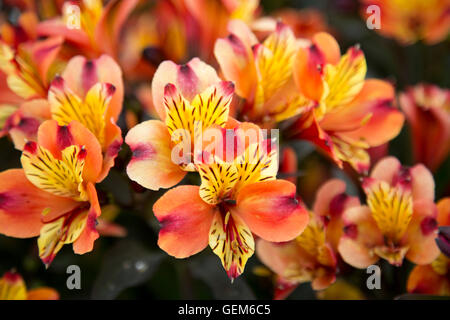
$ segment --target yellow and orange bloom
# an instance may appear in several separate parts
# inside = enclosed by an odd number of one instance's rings
[[[450,29],[450,3],[446,0],[431,0],[427,1],[415,0],[361,0],[362,8],[362,14],[366,19],[372,12],[367,13],[367,7],[374,5],[378,6],[380,11],[380,28],[375,30],[384,36],[393,38],[405,45],[413,44],[418,41],[423,41],[428,44],[438,43],[446,38]]]
[[[302,233],[292,241],[281,243],[274,243],[261,239],[257,239],[256,250],[259,259],[268,267],[277,274],[277,281],[275,291],[275,299],[283,299],[292,292],[299,283],[310,282],[314,290],[321,290],[326,288],[334,282],[336,278],[336,269],[337,261],[336,256],[331,246],[327,241],[326,236],[326,227],[322,217],[310,211],[310,217],[308,225]]]
[[[28,238],[38,236],[39,255],[46,266],[50,264],[63,245],[72,243],[75,253],[83,254],[92,250],[94,242],[99,237],[96,227],[96,222],[101,212],[94,183],[99,181],[102,168],[102,156],[101,147],[96,137],[87,129],[77,121],[72,121],[68,126],[59,126],[55,120],[48,120],[39,127],[37,142],[28,141],[25,145],[21,160],[23,169],[11,169],[0,173],[2,183],[0,187],[0,233],[13,237],[22,238]]]
[[[34,289],[28,290],[21,276],[14,272],[6,272],[0,280],[0,300],[59,300],[59,295],[57,291],[51,288],[47,287],[42,287]]]
[[[450,89],[442,89],[436,86],[428,84],[420,84],[416,86],[407,88],[405,92],[401,93],[399,97],[400,105],[412,130],[412,138],[414,155],[416,162],[423,163],[432,170],[436,170],[439,166],[446,158],[450,150]]]
[[[151,190],[157,190],[161,188],[169,188],[181,181],[188,171],[196,171],[194,160],[196,145],[201,134],[211,127],[217,127],[224,128],[228,121],[229,108],[234,92],[234,87],[231,82],[221,81],[214,69],[197,58],[184,65],[178,65],[170,61],[166,61],[161,64],[156,72],[152,83],[153,101],[156,111],[162,120],[151,120],[141,123],[130,130],[125,140],[133,152],[133,156],[127,168],[127,172],[130,179]],[[174,161],[174,157],[179,157],[180,152],[184,158]]]
[[[121,70],[110,56],[103,55],[95,60],[88,60],[81,56],[76,56],[69,61],[61,76],[55,76],[48,89],[48,94],[45,99],[39,98],[23,102],[17,110],[13,110],[13,114],[7,114],[3,129],[4,134],[9,133],[17,149],[22,150],[27,140],[35,141],[39,125],[46,120],[50,119],[57,120],[59,125],[68,125],[73,119],[81,123],[93,133],[98,140],[102,148],[104,165],[102,171],[102,177],[106,176],[112,166],[122,143],[121,131],[116,122],[122,109],[124,91]],[[7,105],[0,110],[8,111]]]
[[[297,287],[299,283],[310,282],[314,290],[323,290],[335,281],[337,269],[337,244],[342,234],[343,221],[341,217],[346,208],[360,205],[357,197],[348,196],[345,192],[346,186],[342,180],[332,179],[323,184],[317,192],[308,226],[296,239],[285,243],[272,243],[261,239],[257,240],[256,252],[260,260],[276,274],[275,299],[284,299]]]
[[[383,258],[393,265],[400,266],[405,258],[418,265],[425,265],[431,263],[440,253],[435,241],[437,234],[437,220],[438,211],[434,201],[434,182],[433,177],[427,168],[420,164],[410,168],[402,167],[398,160],[392,157],[387,157],[378,162],[372,171],[371,176],[363,179],[363,187],[367,197],[367,205],[352,207],[348,208],[343,214],[344,232],[339,242],[338,249],[341,256],[345,262],[357,268],[365,268]]]
[[[333,37],[325,33],[318,33],[313,37],[311,45],[307,48],[300,48],[295,59],[294,68],[294,77],[298,88],[302,94],[313,102],[313,108],[305,111],[292,127],[291,135],[297,138],[309,140],[331,157],[340,166],[346,161],[359,172],[364,172],[368,170],[370,163],[370,159],[366,149],[383,144],[397,136],[403,126],[404,118],[401,112],[393,106],[395,94],[392,85],[385,81],[374,79],[365,80],[367,68],[365,58],[361,49],[357,46],[349,48],[346,54],[341,56],[339,45]]]
[[[416,266],[411,272],[408,279],[407,288],[408,292],[421,294],[444,295],[450,296],[450,257],[445,255],[443,252],[430,264]],[[438,217],[437,219],[440,226],[450,226],[450,198],[444,198],[437,203],[438,211]]]
[[[214,53],[220,65],[222,73],[226,79],[234,82],[236,86],[236,93],[245,100],[240,112],[244,119],[252,121],[265,127],[272,127],[275,123],[299,114],[309,102],[295,90],[295,85],[293,77],[293,68],[295,56],[300,44],[289,27],[281,23],[277,23],[276,29],[265,39],[263,43],[259,43],[256,37],[242,21],[234,20],[229,23],[228,29],[229,35],[225,38],[217,39],[214,49]]]
[[[48,105],[52,119],[57,120],[59,125],[67,125],[73,120],[78,121],[93,133],[101,145],[103,157],[103,165],[101,175],[101,180],[106,176],[111,168],[123,142],[120,129],[116,122],[122,109],[124,90],[121,69],[113,59],[105,54],[97,59],[89,60],[81,56],[76,56],[70,60],[61,76],[55,77],[50,86],[48,96]]]
[[[228,275],[233,280],[244,272],[246,261],[254,254],[255,244],[253,234],[268,241],[281,242],[291,240],[299,235],[308,224],[308,214],[297,198],[295,185],[285,180],[274,180],[278,168],[276,150],[267,146],[267,141],[260,140],[256,143],[247,144],[245,138],[246,130],[255,130],[254,125],[245,129],[246,124],[242,123],[235,130],[238,144],[246,145],[245,150],[230,162],[224,162],[215,156],[214,160],[197,164],[202,183],[201,186],[180,186],[170,190],[155,203],[153,210],[162,227],[159,234],[158,245],[169,254],[177,258],[186,258],[201,251],[209,244],[214,253],[219,256]]]
[[[36,31],[39,36],[56,36],[63,37],[66,43],[69,44],[81,53],[90,58],[96,58],[103,54],[107,54],[116,59],[118,58],[119,40],[120,33],[127,18],[138,2],[138,0],[120,1],[116,0],[110,1],[104,6],[102,0],[84,0],[75,2],[71,1],[65,2],[62,9],[62,16],[43,21],[38,26]],[[74,5],[78,5],[80,16],[76,16],[78,12],[75,12],[66,6]]]

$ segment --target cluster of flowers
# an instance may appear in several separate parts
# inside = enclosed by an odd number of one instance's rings
[[[122,130],[116,123],[122,111],[125,90],[136,84],[136,95],[154,119],[137,124],[131,111],[125,110],[128,131],[124,142],[131,148],[132,156],[127,168],[129,178],[149,190],[170,189],[154,204],[153,211],[161,226],[158,242],[160,248],[175,258],[186,258],[210,246],[232,280],[243,273],[247,261],[255,252],[263,263],[278,275],[278,297],[284,297],[299,283],[311,280],[314,290],[324,289],[335,281],[339,258],[357,268],[365,268],[382,258],[399,267],[405,258],[418,265],[409,276],[408,291],[449,294],[449,258],[440,252],[435,240],[440,226],[450,225],[450,199],[442,199],[435,205],[433,171],[447,157],[450,146],[450,92],[431,85],[420,85],[400,94],[401,112],[396,106],[394,85],[382,80],[366,78],[367,68],[363,50],[357,45],[343,52],[316,12],[298,13],[285,11],[275,14],[279,19],[259,16],[258,1],[161,1],[149,10],[137,0],[109,1],[106,6],[100,0],[80,1],[80,28],[68,28],[63,2],[54,0],[38,7],[33,1],[10,1],[24,9],[16,24],[2,23],[0,43],[0,122],[2,135],[8,135],[21,152],[22,169],[11,169],[0,173],[0,233],[19,238],[38,237],[39,256],[47,267],[65,244],[72,244],[75,254],[91,252],[99,234],[122,235],[121,227],[102,219],[96,187],[108,174],[123,143]],[[335,179],[327,182],[318,190],[313,210],[308,210],[296,192],[295,178],[277,179],[277,172],[296,173],[297,163],[295,152],[286,147],[279,162],[279,140],[263,130],[281,128],[282,139],[310,141],[342,169],[347,165],[360,175],[366,198],[365,203],[346,193],[345,182]],[[416,159],[423,163],[407,169],[392,157],[383,158],[371,169],[369,148],[384,145],[398,135],[403,126],[405,114],[413,130]],[[26,298],[26,290],[19,277],[8,273],[0,283],[0,297],[13,283],[18,289],[15,295]],[[178,185],[188,172],[198,174],[200,185]],[[132,11],[142,7],[145,13],[128,18]],[[152,79],[151,86],[138,84],[143,79]],[[448,233],[441,238],[444,247],[448,246]],[[183,65],[176,63],[198,55]]]

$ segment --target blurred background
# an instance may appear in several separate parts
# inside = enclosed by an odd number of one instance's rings
[[[38,256],[36,239],[14,239],[0,235],[0,275],[13,268],[22,274],[29,288],[45,285],[56,288],[63,299],[235,299],[271,299],[273,295],[273,276],[268,269],[264,268],[255,255],[249,260],[244,274],[231,284],[218,259],[209,249],[188,259],[177,260],[169,256],[157,247],[158,223],[152,212],[152,205],[165,191],[154,192],[143,189],[126,178],[125,168],[130,156],[129,148],[124,145],[116,162],[107,179],[98,186],[100,197],[113,204],[107,214],[127,230],[127,236],[122,238],[101,237],[96,241],[94,250],[90,253],[80,256],[73,254],[71,246],[65,246],[47,271]],[[276,0],[262,0],[260,15],[281,13],[287,9],[301,10],[302,18],[294,18],[293,30],[302,33],[327,30],[335,36],[344,52],[349,46],[359,43],[366,56],[368,67],[368,77],[386,79],[394,83],[399,92],[408,86],[426,82],[448,89],[450,82],[450,59],[448,38],[440,43],[431,45],[421,42],[405,45],[367,28],[365,19],[361,17],[361,6],[357,0]],[[382,290],[368,290],[365,285],[367,277],[366,270],[357,270],[344,264],[340,265],[338,282],[325,292],[315,293],[308,284],[300,285],[288,299],[360,298],[371,299],[391,299],[405,293],[405,283],[412,266],[407,261],[399,269],[381,261],[382,277]],[[307,205],[311,205],[317,188],[330,177],[338,177],[346,181],[351,194],[362,196],[351,170],[341,171],[308,143],[296,142],[288,144],[296,149],[299,161],[297,190]],[[388,145],[372,151],[374,157],[388,153],[397,157],[406,165],[414,164],[409,126],[405,125],[400,135]],[[120,123],[125,135],[129,122],[145,120],[149,118],[140,99],[133,89],[128,90]],[[0,139],[0,170],[20,167],[20,152],[15,149],[7,136]],[[434,173],[437,199],[450,195],[450,159],[448,158]],[[76,264],[81,268],[82,290],[68,290],[66,286],[66,267]],[[14,23],[19,15],[19,9],[13,5],[0,1],[2,20]],[[151,10],[157,1],[146,1],[146,5],[133,13],[134,17],[146,10]],[[151,50],[146,50],[148,64],[155,63],[148,55]],[[150,77],[136,82],[150,84]],[[195,178],[188,176],[185,181],[193,182]],[[291,15],[283,13],[284,18],[288,19]]]

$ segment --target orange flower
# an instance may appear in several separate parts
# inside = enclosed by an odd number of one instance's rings
[[[0,111],[0,137],[9,134],[18,150],[22,148],[25,139],[34,140],[38,127],[42,120],[48,118],[49,114],[45,109],[46,105],[45,99],[50,82],[57,68],[56,57],[62,45],[62,39],[56,37],[38,41],[29,41],[18,44],[14,43],[14,36],[10,35],[0,41],[0,82],[1,86]],[[4,27],[2,37],[9,33]],[[10,44],[3,42],[9,38]],[[21,19],[26,16],[22,14]]]
[[[214,69],[197,58],[194,58],[185,65],[178,65],[170,61],[163,62],[158,68],[152,81],[153,102],[156,110],[162,120],[150,120],[137,125],[128,132],[125,140],[133,152],[133,156],[127,168],[128,177],[149,189],[154,190],[171,187],[176,184],[186,175],[187,171],[196,171],[193,161],[194,160],[195,144],[199,135],[211,127],[225,127],[228,121],[229,108],[234,91],[233,83],[221,81]],[[174,162],[174,156],[178,157],[177,151],[183,151],[182,159]]]
[[[414,87],[407,88],[405,92],[400,94],[399,98],[401,107],[404,112],[412,130],[412,137],[414,153],[416,162],[423,163],[432,170],[436,170],[439,166],[446,158],[450,150],[450,90],[446,89],[442,89],[436,86],[427,84],[421,84]]]
[[[439,250],[435,242],[437,234],[437,209],[434,203],[434,180],[427,168],[420,164],[410,168],[402,167],[398,160],[392,157],[387,157],[377,163],[373,170],[370,177],[363,180],[363,187],[367,197],[367,205],[352,207],[348,208],[343,214],[344,232],[339,242],[338,250],[344,261],[357,268],[365,268],[383,258],[393,265],[400,266],[405,258],[417,264],[422,265],[428,264],[438,256]]]
[[[372,13],[367,13],[367,7],[374,5],[380,7],[380,29],[375,29],[381,34],[387,37],[393,38],[405,45],[411,44],[421,40],[428,44],[433,44],[441,41],[445,39],[449,32],[450,26],[450,6],[447,0],[430,0],[426,1],[418,0],[361,0],[362,6],[362,14],[366,19]]]
[[[59,125],[67,125],[73,120],[78,121],[93,133],[101,145],[103,156],[103,166],[100,181],[106,176],[111,168],[123,142],[121,131],[116,122],[122,109],[124,90],[121,69],[113,59],[105,54],[94,60],[88,60],[81,56],[76,56],[70,60],[61,76],[54,79],[48,92],[48,103],[52,119],[57,120]]]
[[[26,142],[21,159],[23,169],[11,169],[0,173],[1,184],[0,189],[0,233],[13,237],[26,238],[38,236],[39,255],[46,266],[50,264],[59,250],[66,244],[72,243],[75,253],[83,254],[92,250],[94,241],[99,237],[96,227],[96,221],[101,212],[97,197],[97,193],[94,184],[98,182],[102,168],[102,158],[101,147],[95,136],[87,129],[75,120],[66,126],[59,126],[55,120],[48,120],[39,127],[37,142]]]
[[[265,240],[278,242],[291,240],[300,234],[308,222],[308,214],[297,199],[295,185],[285,180],[275,180],[278,165],[275,149],[263,150],[266,143],[258,139],[259,143],[246,144],[245,151],[239,155],[231,162],[224,162],[217,157],[212,161],[197,164],[202,181],[201,186],[180,186],[170,190],[155,203],[153,210],[161,225],[158,242],[159,247],[176,258],[186,258],[201,251],[209,244],[214,253],[220,257],[223,266],[231,280],[243,273],[247,260],[252,256],[255,249],[253,233]],[[255,130],[255,126],[242,123],[235,130],[238,141],[244,141],[245,133],[239,129]]]
[[[261,239],[257,241],[256,251],[260,260],[273,271],[277,274],[277,279],[275,291],[275,299],[284,299],[296,288],[299,283],[312,282],[313,290],[321,290],[326,288],[335,281],[337,259],[336,255],[338,242],[342,232],[343,223],[341,217],[343,211],[347,208],[360,205],[357,197],[352,197],[345,194],[346,184],[342,181],[335,178],[326,182],[317,192],[315,200],[308,225],[301,235],[294,240],[284,243],[271,243]]]
[[[59,300],[59,295],[57,291],[51,288],[46,287],[42,287],[30,290],[27,290],[26,286],[21,276],[14,272],[6,272],[0,280],[0,300]]]
[[[408,279],[407,288],[408,292],[413,293],[426,294],[445,295],[450,296],[450,258],[442,253],[430,264],[421,266],[416,266],[411,272]],[[450,198],[445,198],[440,200],[437,205],[439,214],[437,219],[440,226],[450,226]]]
[[[305,111],[292,127],[291,136],[308,140],[314,143],[331,157],[341,167],[343,161],[347,162],[360,172],[364,172],[368,170],[370,162],[369,156],[366,150],[370,147],[378,146],[394,138],[401,130],[404,119],[402,113],[392,106],[394,99],[394,90],[390,84],[384,81],[373,79],[365,80],[366,72],[366,63],[363,52],[356,46],[349,49],[345,55],[341,56],[339,46],[333,37],[325,33],[318,33],[313,37],[311,45],[307,48],[300,48],[295,59],[294,70],[294,78],[301,93],[306,97],[314,102],[314,108]]]
[[[278,23],[275,31],[270,34],[263,43],[259,43],[256,37],[242,21],[232,20],[228,27],[229,35],[216,41],[214,52],[226,79],[234,82],[236,86],[236,93],[246,101],[241,111],[244,118],[265,126],[272,126],[276,122],[284,120],[300,113],[309,102],[296,91],[292,72],[295,55],[299,47],[299,43],[295,37],[291,29],[282,23]]]
[[[105,177],[112,166],[122,143],[121,131],[116,122],[121,111],[124,93],[121,69],[109,56],[103,55],[95,60],[87,60],[81,56],[76,56],[69,61],[62,75],[54,78],[48,90],[48,97],[44,99],[35,99],[22,103],[19,109],[11,115],[7,115],[4,126],[4,132],[9,133],[14,142],[17,149],[22,150],[26,141],[30,140],[35,141],[39,124],[48,119],[57,120],[59,125],[67,125],[73,120],[77,120],[92,132],[101,144],[104,163],[101,176]],[[4,106],[1,110],[7,110]]]
[[[75,3],[69,1],[65,2],[62,11],[63,16],[43,21],[38,25],[37,30],[38,35],[43,36],[62,36],[66,42],[72,45],[79,50],[85,55],[91,58],[95,58],[105,53],[117,59],[119,44],[119,36],[123,26],[128,16],[138,3],[138,0],[121,1],[117,0],[109,1],[104,8],[101,0],[82,0]],[[66,7],[74,4],[80,8],[80,17],[73,16],[75,13]],[[79,21],[79,26],[75,24]]]

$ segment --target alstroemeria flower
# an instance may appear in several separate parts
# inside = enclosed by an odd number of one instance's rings
[[[298,284],[306,282],[311,282],[313,290],[321,290],[327,287],[335,281],[336,277],[336,266],[337,262],[335,254],[331,246],[326,239],[326,228],[322,218],[314,213],[310,212],[310,217],[308,225],[302,233],[294,240],[283,243],[274,243],[266,241],[262,239],[257,239],[256,251],[259,259],[274,272],[278,275],[275,291],[275,299],[283,299],[293,291]]]
[[[430,264],[416,266],[411,272],[408,279],[407,288],[408,292],[421,294],[450,295],[450,258],[442,253]],[[437,220],[440,226],[450,226],[450,198],[444,198],[437,203],[438,213],[439,211]]]
[[[119,151],[123,141],[120,129],[116,122],[122,109],[124,90],[121,69],[113,59],[107,55],[103,55],[95,60],[88,60],[80,56],[75,57],[70,60],[61,77],[55,77],[49,89],[48,102],[52,119],[57,120],[59,125],[67,125],[73,120],[80,122],[94,134],[102,147],[103,159],[104,164],[102,169],[101,178],[106,177]]]
[[[0,82],[1,86],[0,111],[0,136],[9,135],[18,149],[22,149],[25,140],[34,140],[40,123],[49,116],[47,105],[45,100],[50,82],[54,74],[56,68],[56,64],[55,60],[62,44],[62,38],[51,38],[44,40],[24,42],[17,45],[14,43],[14,39],[9,39],[11,44],[2,41],[6,39],[0,40]]]
[[[17,49],[0,40],[0,71],[7,75],[7,83],[10,90],[20,97],[27,100],[37,98],[45,98],[47,94],[47,90],[52,77],[52,72],[51,68],[64,40],[60,37],[53,37],[45,40],[26,42],[19,45]]]
[[[343,214],[344,232],[340,240],[338,248],[340,254],[344,261],[357,268],[365,268],[383,258],[393,265],[400,266],[405,257],[412,262],[421,265],[428,264],[438,256],[439,250],[435,242],[437,234],[437,209],[434,203],[434,182],[433,177],[427,168],[420,164],[410,168],[402,167],[397,158],[389,157],[379,161],[372,171],[371,176],[363,180],[363,187],[367,197],[367,205],[348,208]]]
[[[6,272],[0,280],[0,300],[59,300],[59,294],[55,289],[47,287],[42,287],[34,289],[28,290],[27,289],[22,277],[18,274],[14,272]]]
[[[157,120],[150,120],[137,125],[128,132],[125,140],[133,152],[133,156],[127,168],[128,177],[149,189],[156,190],[163,188],[168,188],[178,183],[188,171],[195,171],[194,160],[195,143],[198,135],[211,127],[225,127],[228,121],[229,108],[234,92],[234,87],[231,82],[221,81],[213,68],[194,57],[187,65],[178,65],[170,61],[166,61],[161,64],[155,74],[152,85],[153,99],[156,110],[163,121]],[[185,158],[175,161],[173,147],[181,146]]]
[[[342,161],[347,162],[360,172],[367,171],[371,162],[366,149],[383,144],[392,139],[400,132],[404,121],[402,113],[393,106],[394,100],[394,90],[391,84],[384,81],[373,79],[365,80],[367,68],[365,58],[361,49],[357,46],[349,48],[346,54],[341,57],[339,45],[333,37],[326,33],[318,33],[313,37],[311,45],[307,48],[300,48],[295,61],[294,70],[294,77],[299,90],[305,96],[314,102],[315,106],[312,110],[303,114],[292,127],[291,136],[311,141],[328,154],[338,165],[342,166]]]
[[[420,84],[416,86],[407,88],[405,92],[399,95],[400,106],[405,114],[412,130],[412,138],[415,161],[424,164],[432,170],[436,170],[439,166],[446,158],[450,150],[450,89],[442,89],[436,86],[428,84]]]
[[[236,93],[246,101],[241,111],[244,118],[266,126],[271,126],[276,122],[286,119],[300,113],[309,101],[296,92],[292,74],[295,56],[300,44],[295,37],[291,29],[282,23],[278,23],[275,31],[268,36],[263,43],[259,43],[256,37],[242,21],[235,20],[230,22],[228,28],[229,34],[226,38],[218,39],[215,45],[214,52],[225,78],[234,82],[236,86]]]
[[[252,233],[268,241],[288,241],[298,236],[304,229],[308,221],[308,216],[306,211],[297,199],[295,185],[285,180],[275,180],[278,165],[275,149],[263,150],[264,142],[248,144],[244,151],[231,162],[224,162],[217,158],[207,163],[197,164],[202,181],[201,186],[180,186],[170,190],[155,203],[153,210],[161,225],[158,242],[159,247],[176,258],[186,258],[201,251],[209,244],[214,253],[219,256],[228,275],[232,280],[242,274],[247,261],[254,253],[254,239]],[[242,123],[238,128],[246,125]]]
[[[28,141],[25,145],[21,160],[23,169],[11,169],[0,173],[0,178],[2,182],[0,186],[0,233],[17,238],[26,238],[38,236],[39,255],[47,267],[63,245],[72,243],[75,253],[83,254],[92,250],[94,242],[99,237],[96,227],[96,220],[101,214],[95,187],[95,183],[99,181],[102,168],[102,156],[101,147],[96,137],[87,129],[77,121],[72,121],[68,126],[59,126],[56,120],[48,120],[39,127],[37,142]]]
[[[360,203],[357,197],[349,196],[345,193],[346,189],[345,182],[337,179],[333,179],[324,183],[317,192],[310,217],[310,221],[303,233],[294,240],[286,243],[272,243],[262,240],[257,240],[257,255],[262,262],[278,275],[275,290],[275,299],[285,299],[301,282],[312,282],[313,290],[320,290],[329,286],[335,279],[337,261],[336,257],[338,241],[342,234],[343,221],[341,217],[346,208],[359,205]]]
[[[117,0],[109,1],[104,8],[102,0],[84,0],[80,1],[65,1],[62,11],[63,16],[43,21],[38,25],[37,30],[38,35],[43,36],[62,36],[68,44],[72,45],[79,50],[85,55],[91,58],[95,58],[105,53],[115,58],[118,58],[119,41],[119,37],[124,23],[131,12],[137,4],[138,0],[121,1]],[[70,5],[77,5],[80,13],[80,17],[76,16],[78,12],[70,9]]]
[[[421,40],[428,44],[432,44],[437,43],[445,39],[449,32],[450,28],[450,3],[446,0],[427,0],[429,1],[415,0],[408,1],[402,0],[360,0],[362,4],[362,14],[366,20],[375,12],[371,11],[367,12],[367,7],[374,5],[379,7],[380,28],[375,28],[375,30],[384,36],[394,38],[402,44],[407,45],[414,43]]]

